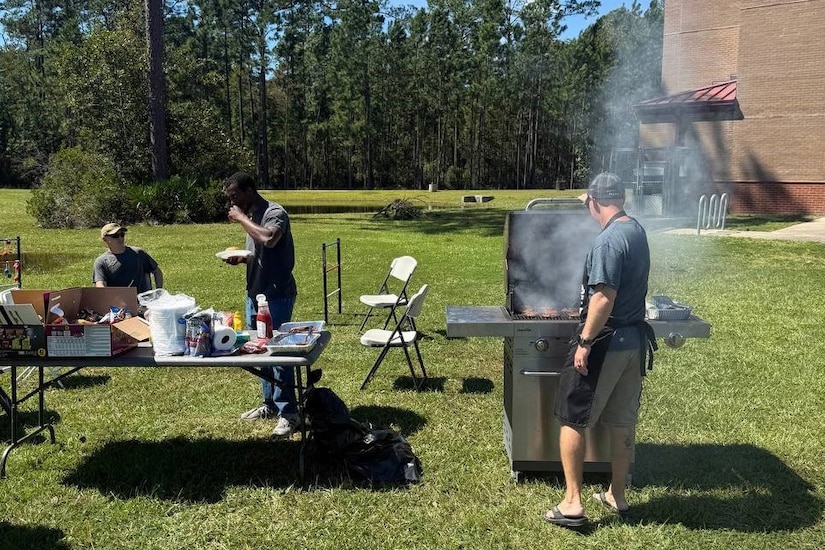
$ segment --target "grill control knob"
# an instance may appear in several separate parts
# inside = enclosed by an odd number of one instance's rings
[[[547,338],[540,338],[535,341],[534,345],[537,351],[543,352],[548,350],[549,348],[549,342]]]
[[[664,339],[665,344],[669,347],[675,349],[682,347],[685,343],[685,337],[679,333],[671,332]]]

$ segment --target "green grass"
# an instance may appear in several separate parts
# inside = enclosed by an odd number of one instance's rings
[[[816,217],[803,215],[743,215],[732,215],[727,217],[725,225],[726,229],[741,231],[773,231],[804,222],[811,221]]]
[[[67,379],[67,389],[48,391],[46,407],[57,422],[57,444],[25,444],[10,455],[7,480],[0,480],[0,548],[256,549],[270,547],[350,549],[625,548],[821,548],[825,542],[825,443],[824,352],[825,250],[821,244],[650,234],[653,262],[650,293],[664,292],[695,307],[697,314],[713,323],[713,337],[658,352],[655,369],[646,381],[631,502],[632,520],[621,524],[597,505],[585,503],[593,525],[583,536],[544,524],[539,516],[562,497],[562,487],[552,478],[539,477],[513,483],[502,443],[502,343],[497,338],[446,339],[444,308],[449,304],[486,305],[503,303],[502,232],[506,209],[520,207],[538,193],[495,193],[493,204],[458,209],[458,192],[421,220],[400,223],[373,219],[370,213],[295,215],[293,221],[297,247],[299,298],[294,319],[322,318],[321,244],[342,238],[344,315],[332,315],[333,340],[319,362],[325,372],[321,383],[342,396],[356,418],[401,429],[424,464],[424,482],[406,489],[368,490],[327,475],[297,483],[297,442],[271,442],[268,437],[275,423],[240,422],[238,413],[258,403],[260,386],[250,375],[228,369],[88,369]],[[365,392],[357,389],[376,354],[358,344],[359,294],[373,291],[391,258],[408,253],[420,260],[414,283],[432,285],[420,324],[427,336],[421,347],[433,381],[430,391],[411,392],[402,358],[391,354]],[[243,273],[214,259],[214,251],[243,242],[240,227],[226,223],[194,226],[131,226],[127,242],[146,247],[162,265],[170,291],[191,294],[202,307],[238,310],[243,300]],[[26,192],[2,191],[0,197],[1,236],[22,234],[25,258],[24,282],[27,288],[89,285],[92,259],[103,249],[96,230],[39,230],[23,212]],[[372,200],[367,193],[272,193],[289,206]],[[411,194],[382,192],[376,207]],[[32,425],[34,403],[25,404],[24,419]],[[587,493],[598,490],[597,479],[588,479]]]

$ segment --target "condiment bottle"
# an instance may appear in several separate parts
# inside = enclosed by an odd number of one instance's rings
[[[256,296],[258,307],[256,319],[257,334],[259,341],[267,341],[273,336],[272,325],[272,320],[268,305],[268,303],[264,294],[260,294]]]
[[[243,327],[243,321],[241,317],[241,311],[235,311],[233,317],[233,329],[236,333],[242,331]]]

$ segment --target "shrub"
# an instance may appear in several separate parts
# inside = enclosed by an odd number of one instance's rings
[[[128,199],[137,220],[163,224],[196,222],[203,223],[218,221],[225,219],[226,201],[222,187],[222,182],[214,180],[200,181],[194,178],[185,178],[174,176],[168,180],[137,185],[130,187],[128,193]]]
[[[465,187],[465,172],[459,167],[454,165],[450,165],[447,170],[444,177],[444,186],[448,189],[457,189]]]
[[[77,147],[60,150],[50,157],[47,170],[41,186],[33,190],[26,209],[44,228],[66,228],[99,226],[110,221],[128,221],[127,209],[122,188],[119,183],[116,171],[111,160],[104,155],[83,150]]]

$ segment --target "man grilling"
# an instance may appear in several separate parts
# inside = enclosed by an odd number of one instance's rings
[[[612,173],[601,173],[592,180],[586,193],[579,198],[602,229],[586,257],[582,288],[582,322],[578,328],[560,378],[555,414],[560,421],[560,451],[566,486],[564,499],[544,515],[544,519],[553,524],[572,528],[581,527],[587,522],[581,498],[585,450],[585,430],[600,421],[609,427],[611,447],[611,483],[607,490],[593,495],[593,499],[621,516],[629,510],[624,489],[632,458],[646,352],[656,348],[653,332],[644,320],[650,261],[646,232],[639,223],[624,212],[624,189],[619,178]]]

